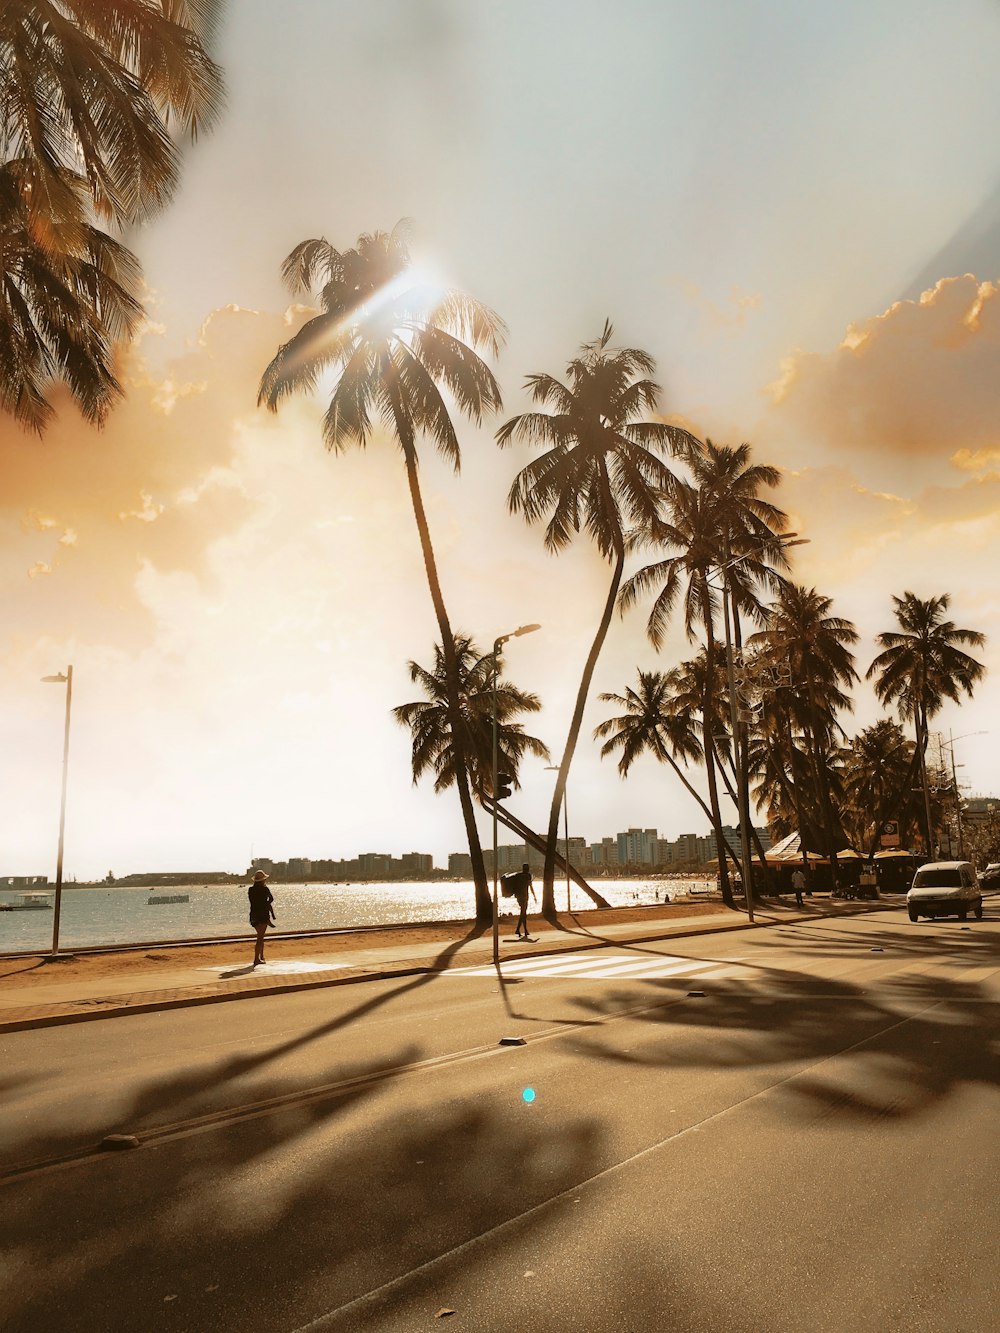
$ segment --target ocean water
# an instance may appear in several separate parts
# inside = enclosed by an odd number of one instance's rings
[[[214,938],[249,934],[247,884],[188,886],[155,890],[147,888],[63,887],[60,921],[60,948]],[[472,882],[442,881],[421,883],[273,884],[276,930],[294,931],[468,919],[474,914]],[[604,880],[594,886],[614,906],[632,906],[685,897],[690,891],[698,894],[715,885],[703,878],[686,880]],[[44,950],[52,946],[53,911],[0,911],[0,953]],[[149,906],[150,897],[187,892],[189,903]],[[593,906],[587,896],[573,885],[570,903],[574,911]],[[566,885],[556,882],[556,901],[560,911],[566,907]],[[0,891],[0,902],[14,902],[18,894]],[[511,900],[500,898],[501,914],[510,911]]]

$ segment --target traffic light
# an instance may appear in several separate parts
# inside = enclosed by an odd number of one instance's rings
[[[496,800],[503,800],[509,798],[512,792],[513,775],[506,773],[497,773]]]

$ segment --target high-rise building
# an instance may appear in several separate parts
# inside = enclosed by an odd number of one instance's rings
[[[632,828],[617,835],[618,865],[654,865],[656,852],[657,834],[656,829],[645,829]]]

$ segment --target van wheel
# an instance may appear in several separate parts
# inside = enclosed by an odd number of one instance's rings
[[[909,921],[916,923],[919,919],[919,915],[914,907],[910,906],[908,910]]]
[[[975,906],[974,912],[976,920],[982,920],[983,916],[983,905],[981,899]]]

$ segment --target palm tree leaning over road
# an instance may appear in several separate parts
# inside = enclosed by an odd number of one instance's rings
[[[300,242],[284,261],[283,276],[293,294],[313,294],[322,310],[277,352],[262,376],[258,400],[274,412],[292,392],[312,392],[322,371],[341,368],[322,424],[326,449],[339,454],[351,446],[365,447],[379,426],[395,440],[402,456],[445,666],[455,758],[455,776],[472,859],[477,921],[492,919],[492,906],[472,800],[461,716],[461,697],[455,641],[446,609],[419,482],[418,440],[427,435],[456,472],[460,469],[460,445],[441,389],[447,390],[466,416],[477,423],[502,406],[499,387],[477,348],[498,356],[506,330],[499,316],[464,293],[438,293],[412,284],[405,222],[389,233],[364,234],[352,250],[338,251],[323,238]]]
[[[501,447],[516,440],[548,446],[545,452],[517,475],[508,497],[509,510],[522,513],[529,523],[548,517],[544,543],[552,554],[564,550],[584,527],[613,569],[604,609],[585,664],[554,789],[548,824],[541,911],[549,920],[555,916],[554,871],[560,811],[595,667],[608,631],[622,577],[626,550],[626,526],[648,529],[656,520],[660,495],[671,492],[676,480],[661,455],[678,453],[693,442],[691,435],[675,426],[640,419],[657,408],[660,390],[652,380],[654,360],[640,348],[612,348],[613,327],[606,321],[601,337],[585,345],[567,367],[565,383],[546,373],[528,375],[526,385],[534,402],[552,410],[527,412],[509,419],[496,435]]]
[[[874,659],[865,676],[874,681],[876,694],[883,704],[895,704],[900,718],[913,721],[924,799],[927,855],[934,856],[934,839],[926,770],[929,719],[939,712],[946,699],[959,704],[962,694],[971,697],[975,686],[985,674],[985,666],[957,646],[983,647],[986,637],[978,631],[959,628],[944,616],[950,605],[950,594],[923,600],[907,590],[901,598],[892,596],[899,629],[878,634],[876,642],[883,651]]]
[[[168,0],[139,4],[128,0],[6,0],[0,8],[0,172],[0,236],[4,289],[0,305],[0,406],[32,430],[41,432],[53,410],[45,397],[51,380],[62,377],[85,415],[99,422],[122,390],[113,373],[114,344],[131,336],[138,321],[139,264],[134,255],[96,229],[95,222],[122,227],[148,217],[168,201],[179,179],[180,149],[167,124],[194,138],[216,118],[222,102],[222,76],[205,48],[222,7],[220,0]]]

